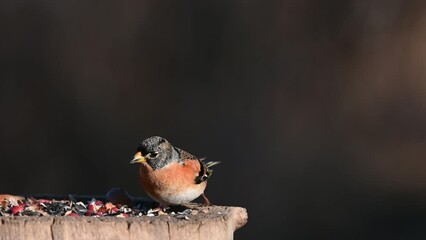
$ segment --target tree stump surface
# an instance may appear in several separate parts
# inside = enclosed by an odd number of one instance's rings
[[[46,239],[59,240],[82,239],[123,239],[130,240],[135,239],[142,240],[161,239],[176,240],[180,239],[209,240],[222,240],[233,239],[234,231],[240,228],[246,224],[248,218],[246,209],[239,207],[213,206],[207,207],[198,207],[199,213],[194,215],[189,215],[185,218],[178,218],[174,215],[169,214],[151,217],[147,216],[123,218],[111,217],[88,217],[54,216],[32,217],[21,216],[7,217],[0,217],[0,239]]]

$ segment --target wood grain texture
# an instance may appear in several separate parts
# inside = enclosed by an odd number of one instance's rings
[[[188,215],[188,219],[179,219],[172,215],[165,215],[153,217],[148,216],[129,218],[103,217],[98,218],[88,217],[0,217],[1,222],[0,227],[0,240],[13,239],[49,239],[53,240],[88,239],[122,239],[131,240],[142,239],[146,240],[161,239],[178,240],[176,239],[201,240],[224,240],[233,239],[233,235],[234,231],[243,226],[247,221],[247,214],[246,209],[238,207],[213,206],[200,208],[200,212],[195,215]],[[203,214],[202,209],[209,212]]]

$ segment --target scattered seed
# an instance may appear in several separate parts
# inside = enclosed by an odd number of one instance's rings
[[[170,208],[164,209],[155,208],[150,210],[146,205],[140,204],[136,206],[130,207],[128,205],[114,204],[110,202],[105,203],[97,199],[93,199],[87,202],[76,202],[74,197],[69,200],[56,200],[27,198],[18,201],[11,198],[0,201],[0,216],[70,216],[88,216],[93,217],[110,216],[123,218],[128,217],[134,217],[147,216],[151,217],[163,215],[170,217],[173,216],[179,219],[184,219],[188,220],[190,215],[195,215],[199,213],[199,210],[192,209],[186,209],[181,212],[172,211]]]
[[[191,214],[191,211],[193,210],[189,209],[185,209],[184,211],[180,212],[177,213],[180,215],[187,215]]]

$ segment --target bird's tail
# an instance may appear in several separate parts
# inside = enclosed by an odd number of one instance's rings
[[[214,170],[210,168],[216,165],[222,163],[219,161],[211,161],[206,163],[205,162],[205,167],[206,171],[207,179],[210,178],[211,174],[212,176],[213,171]]]
[[[208,162],[205,164],[206,168],[209,168],[221,163],[220,161],[211,161],[209,162]]]

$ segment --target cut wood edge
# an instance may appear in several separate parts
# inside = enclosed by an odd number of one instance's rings
[[[233,230],[235,231],[239,229],[245,225],[248,221],[248,214],[246,209],[241,207],[231,207],[231,214],[233,217]]]
[[[81,239],[92,239],[96,238],[107,239],[141,239],[167,239],[178,240],[176,239],[218,240],[233,239],[234,232],[245,225],[248,220],[247,209],[239,207],[213,206],[203,208],[208,210],[208,213],[201,213],[194,215],[188,215],[190,218],[179,219],[171,215],[166,215],[154,217],[149,217],[145,216],[139,217],[122,218],[110,217],[71,217],[57,216],[35,217],[16,216],[10,217],[0,217],[0,239],[27,239],[31,238],[40,239],[53,239],[58,240]]]

